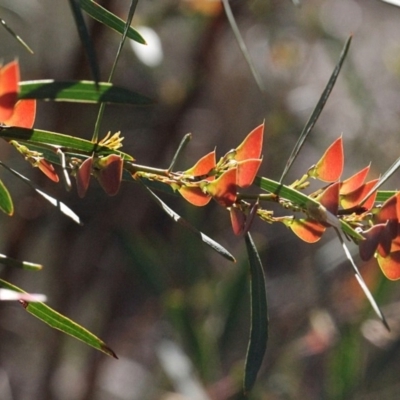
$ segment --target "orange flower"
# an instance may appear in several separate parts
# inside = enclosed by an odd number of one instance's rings
[[[243,141],[237,148],[230,151],[216,163],[216,159],[215,150],[202,157],[193,167],[185,171],[181,175],[181,185],[178,192],[188,201],[192,204],[198,206],[204,206],[213,198],[220,204],[225,207],[230,207],[235,203],[237,196],[236,194],[238,187],[244,188],[250,186],[254,180],[262,161],[261,157],[263,139],[264,123],[249,133]]]
[[[10,126],[16,126],[26,128],[32,128],[35,119],[36,111],[36,100],[32,99],[21,100],[17,100],[19,89],[18,85],[20,80],[19,65],[17,61],[14,61],[0,68],[0,123]]]

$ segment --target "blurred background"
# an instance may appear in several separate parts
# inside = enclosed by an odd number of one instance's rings
[[[45,179],[4,142],[0,149],[0,159],[30,178],[52,195],[67,203],[84,220],[84,227],[76,225],[3,170],[0,174],[14,198],[16,210],[12,218],[0,215],[0,251],[8,256],[44,264],[42,272],[1,269],[1,277],[31,292],[47,293],[49,305],[99,335],[120,357],[117,361],[39,322],[16,303],[0,302],[0,398],[4,400],[209,400],[240,399],[243,368],[249,334],[249,274],[243,239],[233,236],[227,211],[214,204],[195,209],[180,198],[161,195],[164,201],[202,231],[224,245],[238,260],[233,265],[198,241],[192,234],[168,218],[139,184],[124,183],[116,197],[107,197],[94,179],[84,200]],[[152,107],[107,106],[100,135],[120,130],[125,138],[123,150],[133,155],[140,164],[167,168],[183,134],[194,134],[177,167],[183,170],[217,146],[218,156],[237,146],[254,127],[265,121],[264,159],[260,174],[278,180],[294,144],[326,84],[349,34],[355,35],[340,77],[312,134],[286,180],[286,184],[301,176],[337,137],[343,134],[346,160],[345,178],[371,163],[370,179],[381,175],[399,155],[400,93],[400,9],[377,0],[303,0],[300,8],[288,0],[232,0],[230,4],[254,64],[266,89],[260,92],[239,49],[219,1],[205,0],[139,1],[133,24],[149,42],[148,48],[126,42],[113,83],[142,93],[156,100]],[[270,327],[268,350],[251,399],[399,399],[398,373],[400,366],[400,285],[384,279],[375,260],[362,264],[355,247],[350,249],[391,326],[391,333],[386,332],[371,311],[333,234],[328,232],[317,245],[302,243],[287,228],[255,221],[252,232],[264,265],[268,292]],[[5,30],[0,30],[2,62],[19,59],[23,79],[92,80],[68,2],[45,0],[0,0],[0,15],[36,52],[30,56]],[[35,127],[91,139],[98,109],[96,105],[40,102]],[[102,81],[107,79],[121,37],[100,24],[87,19],[100,64]],[[125,20],[130,2],[121,0],[98,2]],[[399,178],[393,176],[387,188],[399,188]]]

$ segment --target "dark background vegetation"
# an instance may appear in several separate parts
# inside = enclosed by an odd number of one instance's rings
[[[5,400],[206,400],[240,399],[242,373],[249,332],[249,301],[248,270],[242,238],[234,237],[226,210],[213,204],[201,209],[193,207],[177,197],[162,196],[165,201],[194,225],[227,247],[238,260],[232,265],[199,242],[193,235],[166,217],[140,185],[125,183],[116,197],[108,198],[94,180],[85,199],[80,200],[74,190],[67,194],[61,184],[54,185],[20,158],[5,142],[0,149],[1,159],[25,174],[76,211],[86,224],[82,227],[76,226],[18,181],[1,171],[16,203],[15,217],[0,216],[1,251],[9,256],[44,264],[41,273],[2,269],[2,277],[31,292],[47,293],[49,305],[96,333],[120,356],[116,361],[39,322],[15,303],[0,303],[0,399]],[[163,52],[161,64],[151,67],[141,62],[127,42],[113,82],[150,96],[158,102],[152,107],[107,106],[100,134],[121,130],[125,140],[124,148],[142,164],[166,168],[184,133],[192,132],[193,138],[178,166],[183,170],[216,146],[220,155],[235,147],[250,130],[265,120],[266,126],[262,175],[278,180],[293,145],[330,76],[347,36],[353,32],[353,43],[338,82],[308,142],[286,181],[299,177],[339,135],[343,134],[346,160],[345,177],[372,162],[370,178],[378,177],[399,155],[400,91],[400,9],[376,0],[303,0],[301,9],[284,0],[231,0],[231,6],[252,58],[267,89],[262,94],[255,84],[218,2],[179,0],[139,1],[133,25],[151,27],[160,38]],[[270,315],[270,336],[267,354],[251,399],[399,399],[399,284],[385,281],[375,261],[363,265],[357,256],[357,248],[352,249],[363,274],[392,326],[391,335],[377,322],[357,284],[334,235],[327,234],[317,246],[303,243],[284,227],[255,222],[252,231],[265,267]],[[39,0],[0,0],[0,16],[34,48],[35,55],[28,55],[4,30],[0,31],[2,61],[7,62],[19,58],[23,79],[92,79],[67,1]],[[35,127],[91,138],[98,108],[94,105],[40,102]],[[97,22],[88,21],[101,68],[102,79],[106,81],[119,43],[119,36]],[[122,18],[127,18],[128,1],[108,0],[100,3]],[[389,181],[392,189],[400,186],[396,176]]]

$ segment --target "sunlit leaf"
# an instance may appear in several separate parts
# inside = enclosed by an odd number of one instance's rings
[[[0,254],[0,263],[5,265],[9,267],[19,268],[27,270],[37,271],[42,269],[42,265],[25,261],[20,261],[2,254]]]
[[[250,234],[248,232],[245,237],[246,248],[247,250],[250,268],[251,290],[251,325],[250,338],[246,358],[244,381],[244,393],[247,394],[252,388],[256,380],[257,375],[263,361],[267,346],[268,336],[268,313],[266,291],[266,286],[263,268],[257,249]]]
[[[346,257],[348,259],[353,270],[356,278],[360,286],[367,298],[371,305],[373,309],[384,325],[388,331],[391,331],[384,315],[380,309],[368,287],[365,282],[357,267],[349,250],[344,241],[341,233],[339,229],[335,228],[334,229],[343,249]]]
[[[347,40],[342,50],[339,61],[336,66],[320,98],[317,104],[303,129],[295,146],[290,155],[283,172],[280,181],[281,183],[285,177],[287,173],[290,169],[294,161],[297,157],[309,134],[317,121],[333,88],[349,49],[352,38],[351,35]]]
[[[73,220],[75,223],[81,224],[80,218],[67,206],[62,202],[45,193],[35,184],[30,180],[18,172],[11,168],[6,165],[0,161],[0,165],[2,166],[21,180],[31,188],[37,193],[44,198],[55,207],[62,213]]]
[[[27,144],[31,143],[40,146],[40,144],[44,144],[47,149],[50,146],[62,147],[68,152],[86,153],[88,155],[92,155],[94,151],[98,155],[106,155],[111,153],[118,154],[125,160],[133,161],[133,157],[117,150],[112,150],[108,148],[78,137],[66,135],[54,132],[35,129],[28,129],[16,127],[0,127],[0,137],[9,140],[14,140],[26,142]],[[59,160],[58,156],[56,156],[54,150],[55,160]]]
[[[23,301],[23,305],[26,311],[30,313],[53,328],[61,331],[101,351],[110,356],[117,358],[114,352],[102,341],[100,339],[78,324],[54,310],[48,306],[42,303],[30,303]],[[1,279],[0,280],[0,285],[1,287],[21,293],[26,293],[25,291]]]
[[[243,39],[237,24],[228,0],[221,0],[224,7],[224,10],[231,28],[235,36],[236,40],[243,55],[249,67],[255,81],[257,85],[261,92],[265,92],[265,86],[261,78],[252,61],[246,45]]]
[[[20,90],[19,99],[36,99],[88,103],[116,103],[138,105],[150,105],[154,103],[151,99],[141,94],[131,91],[127,89],[115,86],[112,83],[102,82],[97,83],[92,81],[65,81],[43,80],[37,80],[33,81],[28,81],[20,82],[19,86]]]
[[[112,13],[107,10],[101,6],[97,3],[91,0],[80,0],[79,3],[82,9],[87,13],[93,18],[104,24],[114,30],[122,34],[123,34],[125,27],[125,22]],[[127,37],[140,43],[146,44],[145,40],[134,28],[130,27],[127,33]]]
[[[310,205],[313,204],[317,209],[320,205],[318,202],[301,192],[283,184],[264,177],[259,177],[257,176],[253,183],[258,186],[263,190],[289,200],[301,208],[306,209],[310,208]],[[362,240],[363,236],[352,228],[348,223],[341,219],[339,221],[341,229],[347,234],[355,239]]]
[[[33,51],[23,39],[10,28],[4,20],[0,18],[0,24],[17,40],[28,52],[32,54],[34,53]]]
[[[366,195],[362,201],[364,204],[367,200],[368,202],[369,197],[375,195],[377,190],[397,171],[400,166],[400,156],[388,169],[385,173],[381,175],[379,179]]]
[[[169,207],[151,190],[148,187],[147,189],[150,193],[157,203],[174,221],[179,223],[187,228],[191,231],[205,243],[225,258],[232,262],[236,262],[235,258],[222,246],[194,227]]]

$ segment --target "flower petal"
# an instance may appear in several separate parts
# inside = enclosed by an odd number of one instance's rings
[[[264,127],[264,123],[263,123],[250,132],[239,146],[235,149],[235,157],[234,157],[236,161],[240,161],[250,159],[259,159],[261,155],[263,142]]]
[[[363,232],[363,236],[365,237],[365,240],[359,242],[359,252],[360,256],[363,261],[367,261],[372,258],[376,251],[379,243],[382,237],[382,235],[386,227],[386,224],[378,224]]]
[[[7,125],[12,126],[16,126],[31,129],[34,124],[36,113],[36,100],[32,99],[26,100],[19,100],[15,105],[13,114],[7,119],[2,122]]]
[[[122,178],[123,166],[123,161],[120,155],[112,154],[98,161],[101,168],[97,175],[100,184],[106,193],[111,196],[115,195],[118,192]]]
[[[237,186],[244,188],[249,186],[253,183],[255,176],[256,176],[262,161],[261,159],[247,159],[249,160],[244,160],[237,163]]]
[[[340,201],[341,206],[345,209],[353,208],[359,205],[359,204],[374,186],[378,179],[375,179],[364,184],[360,188],[353,192],[343,196],[340,196],[341,200]],[[373,206],[375,202],[376,197],[376,193],[371,195],[368,199],[362,206],[368,212]]]
[[[201,158],[193,167],[189,169],[184,172],[184,175],[199,176],[207,175],[211,170],[215,168],[216,164],[216,157],[215,150],[214,150]]]
[[[59,178],[52,164],[51,164],[44,159],[42,159],[37,163],[37,167],[50,179],[54,182],[58,183],[59,182]]]
[[[9,63],[0,69],[0,122],[3,122],[9,118],[10,118],[13,113],[14,106],[17,101],[18,89],[18,85],[20,77],[19,70],[19,65],[17,61],[12,61],[14,62]]]
[[[217,179],[211,182],[205,186],[207,192],[220,204],[225,207],[229,207],[236,201],[237,195],[237,187],[236,183],[237,179],[237,168],[233,168],[226,171]]]
[[[353,192],[358,189],[363,185],[368,174],[371,166],[367,166],[352,176],[348,178],[341,183],[340,192],[341,195],[345,195],[350,193]]]
[[[89,186],[91,173],[92,169],[93,159],[93,157],[88,157],[87,159],[83,161],[81,165],[80,165],[75,177],[76,177],[77,188],[78,196],[82,199],[85,195]]]
[[[333,182],[338,180],[343,172],[344,158],[343,148],[342,137],[339,137],[325,152],[321,159],[317,163],[310,173],[310,176],[316,178],[325,182]]]
[[[203,192],[200,187],[196,186],[182,186],[179,190],[179,192],[185,200],[186,200],[193,205],[198,206],[203,206],[207,205],[210,201],[211,200],[211,196],[210,195]]]
[[[339,200],[339,196],[340,182],[337,182],[327,187],[322,194],[318,196],[317,201],[321,203],[326,209],[334,215],[336,216],[338,212]]]
[[[381,269],[385,276],[390,280],[399,280],[400,278],[400,251],[396,251],[391,253],[388,257],[383,257],[378,254],[377,257],[378,262]]]
[[[326,229],[323,225],[316,221],[311,219],[292,219],[291,223],[287,224],[288,226],[299,238],[308,243],[314,243],[319,241]]]

